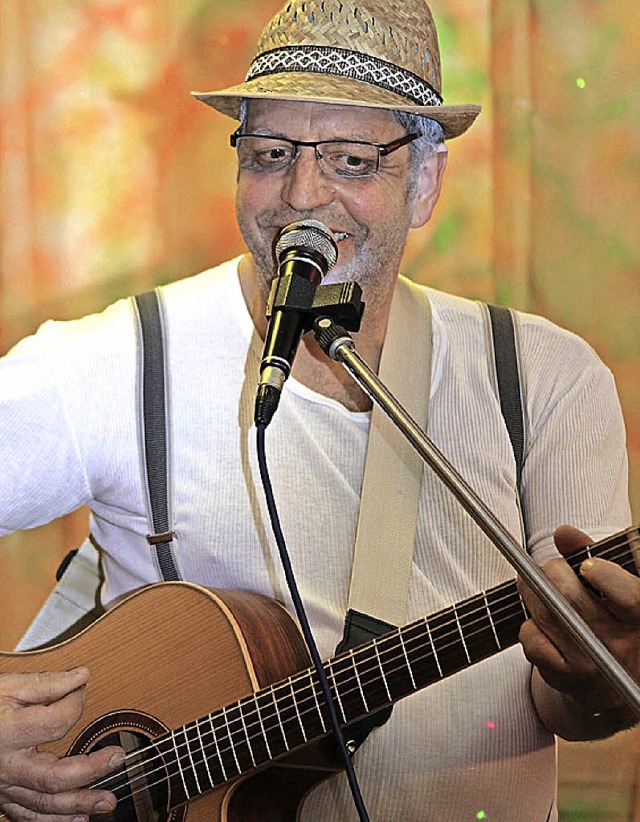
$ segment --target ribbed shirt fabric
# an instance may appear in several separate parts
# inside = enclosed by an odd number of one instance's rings
[[[130,303],[121,300],[103,312],[74,322],[47,322],[36,335],[21,342],[0,363],[0,535],[41,524],[86,504],[92,509],[92,531],[104,550],[103,601],[108,604],[132,589],[160,579],[144,535],[148,534],[137,439],[136,341]],[[255,455],[253,405],[262,346],[241,295],[236,260],[162,288],[167,310],[170,377],[172,494],[175,558],[183,579],[206,585],[262,592],[291,606],[267,518]],[[354,759],[371,819],[459,822],[483,817],[501,822],[546,821],[556,791],[554,738],[539,722],[529,695],[530,666],[517,646],[398,703],[388,724],[375,731]],[[519,320],[527,398],[529,436],[522,484],[533,556],[540,562],[555,555],[551,534],[560,523],[574,523],[598,540],[630,524],[624,427],[612,375],[585,342],[539,317],[521,314]],[[267,436],[268,460],[281,519],[301,593],[323,658],[331,655],[342,634],[370,415],[352,412],[290,378]],[[429,435],[513,534],[520,534],[513,455],[490,375],[481,311],[474,302],[426,289],[433,311],[433,366]],[[425,470],[408,604],[408,620],[417,619],[513,577],[513,571],[446,490]],[[304,820],[349,820],[355,818],[345,779],[340,775],[314,791],[305,804]]]

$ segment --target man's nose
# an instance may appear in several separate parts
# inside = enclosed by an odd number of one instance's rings
[[[316,158],[314,149],[310,147],[303,147],[295,161],[289,169],[283,187],[283,199],[296,211],[308,211],[328,204],[333,200],[335,192],[332,183],[323,172]]]

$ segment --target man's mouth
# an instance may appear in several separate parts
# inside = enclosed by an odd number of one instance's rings
[[[338,243],[346,239],[350,236],[347,232],[332,232],[336,243]]]

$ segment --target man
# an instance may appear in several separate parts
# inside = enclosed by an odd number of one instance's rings
[[[326,282],[355,278],[365,291],[366,318],[356,339],[358,351],[375,369],[379,364],[407,232],[428,222],[438,199],[447,157],[443,138],[458,136],[471,125],[479,109],[441,105],[439,56],[433,21],[423,0],[411,0],[396,10],[376,0],[354,7],[330,0],[313,4],[291,1],[264,31],[248,81],[224,92],[197,95],[212,106],[239,119],[237,216],[249,253],[219,268],[164,288],[171,381],[174,558],[183,578],[211,586],[258,591],[290,603],[268,528],[251,441],[253,399],[266,323],[263,309],[274,272],[273,243],[282,227],[302,218],[320,219],[336,236],[339,257]],[[374,733],[353,759],[372,819],[467,820],[480,813],[503,821],[555,819],[554,732],[573,739],[597,738],[633,724],[634,716],[529,594],[533,618],[521,632],[528,663],[518,646],[397,704],[389,722]],[[120,302],[98,317],[47,326],[5,358],[0,375],[0,423],[3,427],[0,523],[3,533],[37,524],[86,503],[93,509],[92,533],[103,549],[105,604],[160,578],[144,536],[148,533],[136,438],[135,335],[128,305]],[[522,482],[531,553],[547,572],[636,678],[639,672],[640,583],[634,575],[602,559],[583,564],[582,575],[607,598],[597,601],[553,549],[552,531],[569,521],[598,539],[629,525],[623,426],[611,376],[587,345],[538,318],[522,316],[519,321],[531,433]],[[371,404],[340,367],[324,358],[312,338],[304,337],[269,435],[273,479],[297,577],[323,657],[331,654],[342,633]],[[82,819],[115,807],[109,792],[81,789],[122,762],[115,748],[60,761],[34,747],[59,736],[79,718],[89,673],[79,670],[0,678],[0,809],[13,820]],[[467,301],[428,291],[433,318],[433,363],[429,432],[513,534],[520,531],[514,458],[488,373],[481,309]],[[407,607],[409,621],[512,578],[512,571],[443,489],[425,473]],[[354,813],[343,777],[333,778],[305,801],[304,819],[348,819]],[[567,527],[556,535],[559,548],[569,554],[589,538]]]

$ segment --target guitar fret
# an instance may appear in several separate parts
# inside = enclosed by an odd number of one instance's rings
[[[256,693],[253,696],[254,703],[255,703],[260,725],[262,736],[264,740],[267,754],[269,760],[273,759],[273,756],[271,750],[266,732],[261,710]]]
[[[377,641],[374,641],[374,648],[379,668],[381,673],[382,679],[389,703],[393,701],[388,685],[387,680],[382,663],[380,657]]]
[[[201,795],[202,791],[198,777],[197,770],[194,761],[191,748],[190,742],[188,736],[187,728],[183,728],[183,734],[185,738],[186,745],[188,757],[191,764],[191,771],[195,780],[196,786],[197,795]]]
[[[328,674],[333,678],[335,698],[343,717],[343,721],[349,723],[370,710],[370,705],[364,692],[363,682],[356,665],[357,653],[352,649],[333,659]],[[354,675],[356,679],[357,687],[354,687]]]
[[[262,718],[262,728],[270,758],[276,758],[288,750],[285,739],[282,734],[280,726],[280,719],[276,711],[275,696],[273,686],[260,692],[256,697],[259,707],[259,711]]]
[[[156,788],[159,792],[158,798],[160,802],[155,807],[164,806],[169,798],[176,804],[181,804],[188,801],[179,766],[179,753],[176,746],[173,731],[153,740],[153,745],[147,751],[148,758],[146,763],[142,757],[135,766],[137,773],[130,783],[131,776],[127,776],[127,785],[128,789],[123,796],[117,786],[105,789],[114,790],[119,801],[125,800],[131,796],[131,782],[135,781],[136,785],[140,785],[140,779],[147,783],[152,791]],[[130,766],[126,766],[125,771],[130,771]],[[158,772],[162,777],[158,780]],[[158,755],[160,758],[158,766]]]
[[[498,636],[500,650],[509,647],[516,643],[522,619],[521,613],[523,612],[522,604],[517,591],[516,583],[512,581],[489,590],[485,594],[493,618],[492,623],[494,629]]]
[[[218,747],[221,762],[224,763],[225,778],[228,779],[240,774],[239,764],[238,764],[233,743],[233,739],[225,708],[223,708],[214,715],[214,719],[220,724],[214,727],[217,733]]]
[[[413,689],[416,690],[418,689],[413,673],[412,667],[410,663],[405,644],[403,636],[403,632],[402,629],[399,633],[399,639],[406,664],[407,669],[410,677]]]
[[[425,626],[435,662],[436,662],[437,668],[440,678],[443,678],[443,673],[439,658],[436,650],[433,638],[432,633],[429,626],[428,621],[425,620]]]
[[[327,726],[324,717],[321,705],[318,699],[318,692],[316,688],[316,685],[313,672],[309,672],[309,679],[315,704],[316,708],[316,712],[320,719],[323,733],[327,733]]]
[[[334,698],[337,702],[341,713],[343,722],[349,721],[345,712],[341,697],[336,681],[334,667],[334,661],[330,661],[326,666],[329,671],[329,675],[333,682],[333,694]]]
[[[217,734],[215,727],[213,723],[213,714],[209,714],[208,719],[211,730],[212,738],[215,746],[216,752],[216,757],[219,764],[225,783],[229,780],[225,767],[218,742]]]
[[[233,747],[234,757],[239,769],[239,773],[244,773],[257,765],[254,755],[254,752],[251,745],[251,738],[248,733],[245,720],[245,711],[249,711],[249,704],[251,700],[246,698],[236,703],[234,706],[227,706],[226,710],[231,732],[231,743]]]
[[[452,610],[455,618],[455,620],[462,643],[462,644],[468,663],[471,664],[471,657],[468,650],[463,631],[461,626],[457,608],[454,606]]]
[[[233,739],[233,735],[230,723],[228,717],[228,707],[222,707],[222,715],[227,729],[230,747],[235,763],[237,769],[238,775],[242,773],[242,768],[238,759],[236,748]]]
[[[179,752],[178,747],[176,740],[176,732],[171,732],[171,738],[175,753],[175,760],[177,765],[185,795],[187,801],[192,798],[187,787],[184,771],[182,767],[181,757]]]
[[[518,589],[517,595],[519,604],[521,608],[522,614],[525,620],[529,618],[529,613],[525,603]]]
[[[459,623],[465,642],[465,651],[468,664],[472,664],[486,658],[501,649],[499,638],[492,617],[485,594],[483,593],[455,606]]]
[[[485,608],[487,612],[488,618],[492,629],[496,644],[497,647],[500,651],[502,648],[496,629],[491,611],[487,597],[485,592],[481,595],[483,596]]]
[[[246,740],[247,746],[250,756],[253,767],[256,767],[256,762],[252,748],[251,743],[246,724],[243,709],[242,711],[242,706],[239,706],[239,711],[243,729]]]
[[[304,742],[308,741],[306,730],[303,724],[298,705],[296,697],[296,694],[293,683],[294,682],[290,678],[289,683],[293,705],[294,705],[295,711],[301,731],[303,736]]]
[[[370,712],[369,706],[362,686],[362,682],[359,671],[357,665],[356,658],[353,649],[351,649],[350,656],[355,674],[359,692],[366,713]]]
[[[285,747],[286,751],[288,751],[291,749],[288,743],[277,702],[275,694],[274,686],[270,690],[272,697],[273,703],[275,710],[275,714],[277,718],[279,727],[281,732]]]
[[[206,748],[204,738],[201,732],[201,722],[197,721],[195,725],[197,733],[199,745],[202,752],[204,765],[206,770],[206,775],[210,786],[212,789],[215,785],[209,766],[209,759]]]

